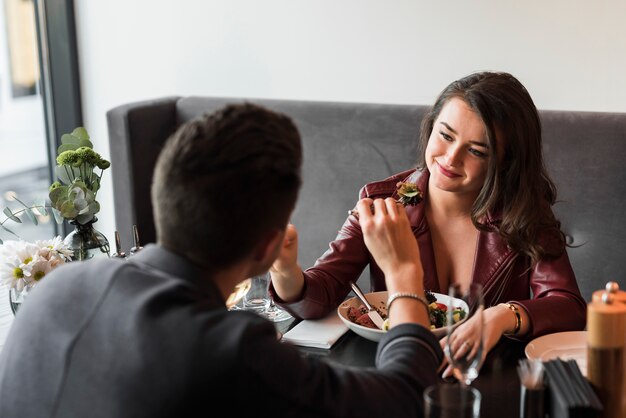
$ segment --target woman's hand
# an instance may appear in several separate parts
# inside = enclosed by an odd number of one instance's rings
[[[359,214],[359,220],[363,234],[365,244],[380,268],[386,275],[395,277],[395,273],[405,268],[415,268],[422,269],[417,241],[411,230],[409,221],[404,207],[391,198],[373,200],[365,197],[356,204]],[[390,292],[396,291],[394,283],[386,283]],[[402,291],[409,291],[407,287]]]
[[[484,326],[483,327],[483,350],[482,357],[483,363],[486,356],[495,346],[506,331],[510,329],[511,313],[508,309],[501,306],[494,306],[486,309],[483,313]],[[459,325],[455,333],[460,341],[466,341],[472,346],[476,346],[470,342],[477,340],[473,332],[474,322],[480,318],[474,317],[470,317],[467,321]],[[452,368],[447,364],[447,361],[444,357],[444,363],[441,367],[446,367],[441,377],[446,378],[452,375]],[[445,351],[447,336],[440,340],[440,346]]]
[[[408,218],[404,207],[391,198],[374,200],[367,198],[358,201],[357,208],[361,227],[365,244],[385,276],[386,285],[390,295],[397,292],[405,292],[423,295],[423,271],[417,242],[412,232]],[[398,298],[389,308],[390,327],[405,323],[416,323],[425,327],[429,326],[428,312],[426,307],[419,301],[409,298]]]
[[[288,224],[286,228],[284,239],[278,255],[271,267],[271,271],[282,274],[287,273],[287,275],[296,268],[298,268],[297,264],[298,248],[298,234],[297,230],[293,224]]]
[[[304,280],[301,268],[297,263],[298,249],[298,235],[297,230],[293,224],[288,224],[286,229],[284,238],[277,257],[270,268],[270,276],[276,292],[283,301],[288,302],[295,300],[300,296],[304,285]]]

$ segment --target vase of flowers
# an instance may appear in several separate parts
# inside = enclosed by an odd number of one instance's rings
[[[0,258],[3,262],[0,266],[0,281],[9,288],[10,307],[15,314],[30,291],[52,270],[70,260],[72,256],[72,252],[66,245],[61,237],[58,236],[50,240],[42,240],[32,243],[20,240],[5,241],[0,248]]]
[[[110,256],[110,246],[106,237],[94,228],[93,224],[98,220],[94,216],[90,221],[82,224],[74,220],[68,222],[73,225],[75,229],[67,235],[64,241],[67,246],[72,250],[74,255],[72,259],[77,261],[88,260],[100,256]]]
[[[70,134],[65,134],[61,137],[62,142],[57,151],[57,165],[55,171],[58,180],[51,185],[49,191],[49,198],[54,209],[75,228],[65,239],[65,243],[73,253],[73,260],[87,260],[97,256],[110,256],[110,246],[106,237],[95,229],[93,224],[98,220],[94,215],[100,211],[100,205],[96,198],[99,189],[103,171],[110,167],[110,163],[93,150],[93,146],[85,128],[79,127]]]

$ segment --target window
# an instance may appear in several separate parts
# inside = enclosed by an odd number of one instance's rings
[[[74,22],[73,2],[69,0],[4,0],[0,13],[0,210],[9,207],[14,213],[23,208],[19,201],[29,205],[47,202],[48,188],[52,182],[56,151],[61,135],[82,124]],[[36,226],[22,212],[19,216],[23,223],[6,220],[5,213],[0,213],[0,222],[24,240],[50,238],[56,234],[66,235],[67,226],[58,226],[51,216],[36,215],[40,224]],[[13,235],[0,228],[0,240],[15,239]]]

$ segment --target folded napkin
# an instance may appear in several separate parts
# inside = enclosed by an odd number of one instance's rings
[[[304,320],[300,322],[294,327],[283,335],[282,341],[291,343],[305,347],[322,348],[327,349],[331,348],[336,341],[349,329],[341,320],[335,311],[334,311],[324,318],[316,320]]]
[[[575,360],[566,360],[557,359],[544,362],[546,379],[550,395],[550,416],[555,418],[592,417],[600,417],[603,410],[603,406],[588,380],[583,376]]]

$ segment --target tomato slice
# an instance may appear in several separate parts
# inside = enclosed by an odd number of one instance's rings
[[[445,312],[447,312],[447,306],[444,304],[437,302],[436,303],[437,307],[441,310]]]

